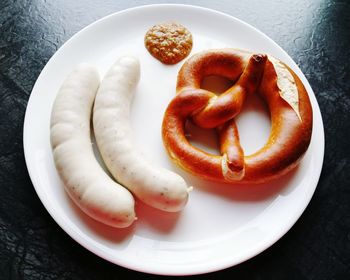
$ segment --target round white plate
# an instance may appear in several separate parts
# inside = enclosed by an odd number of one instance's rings
[[[99,20],[80,31],[61,47],[49,61],[38,78],[31,94],[26,113],[24,127],[24,148],[26,161],[31,179],[40,199],[56,222],[74,239],[93,253],[114,263],[135,270],[157,274],[176,275],[199,274],[229,267],[251,258],[270,246],[286,233],[301,215],[314,193],[322,166],[324,150],[324,133],[320,111],[313,92],[306,79],[292,59],[272,40],[251,26],[231,16],[211,10],[192,6],[178,5],[151,5],[134,8],[116,13]],[[301,78],[306,86],[312,101],[314,116],[314,125],[311,145],[299,168],[281,179],[265,185],[239,187],[210,183],[191,176],[174,166],[167,156],[162,143],[160,130],[164,110],[175,94],[176,75],[182,63],[172,66],[163,65],[149,55],[143,44],[144,33],[154,24],[170,20],[181,23],[192,32],[194,40],[192,54],[205,49],[227,47],[242,48],[271,54],[287,63]],[[59,87],[66,76],[76,64],[86,61],[97,65],[102,76],[110,65],[122,54],[133,54],[140,58],[141,66],[141,77],[132,106],[131,120],[136,148],[152,161],[181,174],[195,188],[184,211],[178,214],[171,214],[152,209],[138,201],[136,210],[139,219],[129,229],[114,229],[103,225],[91,219],[80,211],[68,197],[54,167],[49,140],[49,124],[51,107]],[[269,118],[260,101],[254,97],[246,105],[238,120],[240,134],[246,153],[254,151],[264,143],[269,133]],[[202,130],[191,128],[192,142],[209,150],[215,150],[215,141],[210,133],[204,132],[205,137],[201,136]]]

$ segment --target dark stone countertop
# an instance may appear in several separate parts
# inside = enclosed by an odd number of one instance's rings
[[[350,279],[350,101],[350,2],[345,0],[283,1],[198,1],[169,1],[173,3],[191,4],[212,8],[237,17],[253,25],[269,36],[287,51],[300,67],[312,86],[321,109],[325,128],[326,146],[323,169],[318,186],[311,202],[299,220],[285,236],[264,252],[243,264],[218,272],[207,275],[208,279],[220,279],[225,276],[235,279]],[[159,277],[131,271],[108,262],[92,254],[72,240],[50,217],[35,192],[27,172],[23,154],[22,133],[25,110],[33,85],[47,61],[64,42],[86,25],[106,15],[126,8],[157,2],[147,1],[79,0],[75,1],[55,0],[1,0],[0,5],[0,206],[0,279],[119,279],[124,276],[142,279]]]

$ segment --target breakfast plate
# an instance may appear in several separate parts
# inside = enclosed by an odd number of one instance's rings
[[[142,6],[122,11],[98,20],[77,33],[58,50],[43,69],[34,86],[28,104],[25,117],[23,138],[26,163],[34,187],[40,199],[53,218],[66,233],[83,246],[97,255],[115,264],[139,271],[165,275],[188,275],[217,271],[240,263],[258,254],[273,244],[289,230],[301,215],[308,204],[316,188],[322,167],[324,151],[324,134],[321,114],[314,94],[304,75],[292,59],[274,42],[255,28],[233,17],[216,11],[194,6],[169,4]],[[227,185],[205,181],[188,174],[174,165],[168,157],[161,139],[161,125],[165,109],[175,94],[176,75],[183,62],[171,66],[163,65],[149,54],[144,45],[144,33],[153,25],[164,21],[175,21],[187,27],[193,35],[193,48],[191,54],[207,49],[231,47],[271,54],[288,64],[304,82],[312,103],[314,124],[310,146],[302,161],[295,170],[283,177],[270,183],[243,186]],[[129,54],[138,57],[141,65],[141,78],[136,90],[131,110],[131,125],[136,149],[151,161],[158,165],[179,173],[194,188],[187,205],[181,213],[167,213],[156,210],[137,201],[136,210],[138,219],[130,228],[116,229],[103,225],[82,213],[68,197],[55,169],[50,144],[50,117],[52,105],[58,90],[66,76],[78,63],[87,62],[95,64],[102,76],[118,57]],[[263,103],[256,97],[252,97],[245,106],[237,121],[243,148],[247,154],[252,153],[264,144],[269,134],[270,122]],[[214,132],[189,126],[190,142],[212,153],[218,153]],[[205,81],[209,87],[219,82],[212,78]]]

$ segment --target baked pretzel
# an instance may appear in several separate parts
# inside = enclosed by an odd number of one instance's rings
[[[297,165],[309,146],[312,132],[312,107],[306,90],[303,84],[296,74],[284,63],[270,56],[233,49],[219,49],[206,51],[196,54],[186,61],[178,73],[176,95],[167,107],[162,124],[162,133],[163,141],[169,155],[179,166],[193,174],[212,181],[243,183],[262,183],[284,175]],[[240,145],[238,130],[234,118],[240,111],[246,97],[257,92],[266,102],[270,111],[271,121],[271,132],[266,144],[259,150],[251,155],[245,156]],[[197,125],[204,128],[216,128],[219,138],[221,155],[212,155],[191,145],[185,135],[185,122],[191,120]],[[236,83],[219,96],[207,90],[201,89],[201,83],[204,77],[211,75],[222,76]]]

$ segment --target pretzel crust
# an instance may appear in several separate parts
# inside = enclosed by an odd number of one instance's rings
[[[311,139],[312,129],[312,107],[306,90],[300,79],[286,64],[272,57],[235,49],[220,49],[204,51],[195,55],[186,61],[178,73],[176,95],[167,107],[162,124],[162,135],[164,144],[171,159],[182,168],[193,174],[206,179],[221,182],[243,184],[263,183],[279,177],[287,173],[296,167],[307,150]],[[266,102],[270,112],[271,122],[271,129],[269,138],[263,147],[253,154],[245,156],[239,142],[239,137],[234,118],[240,111],[246,97],[257,92]],[[196,124],[203,127],[218,129],[221,155],[212,155],[191,145],[185,135],[185,122],[191,120]],[[234,81],[234,85],[219,97],[213,93],[200,88],[201,82],[204,77],[211,75],[219,75]],[[279,70],[284,68],[284,73]]]

